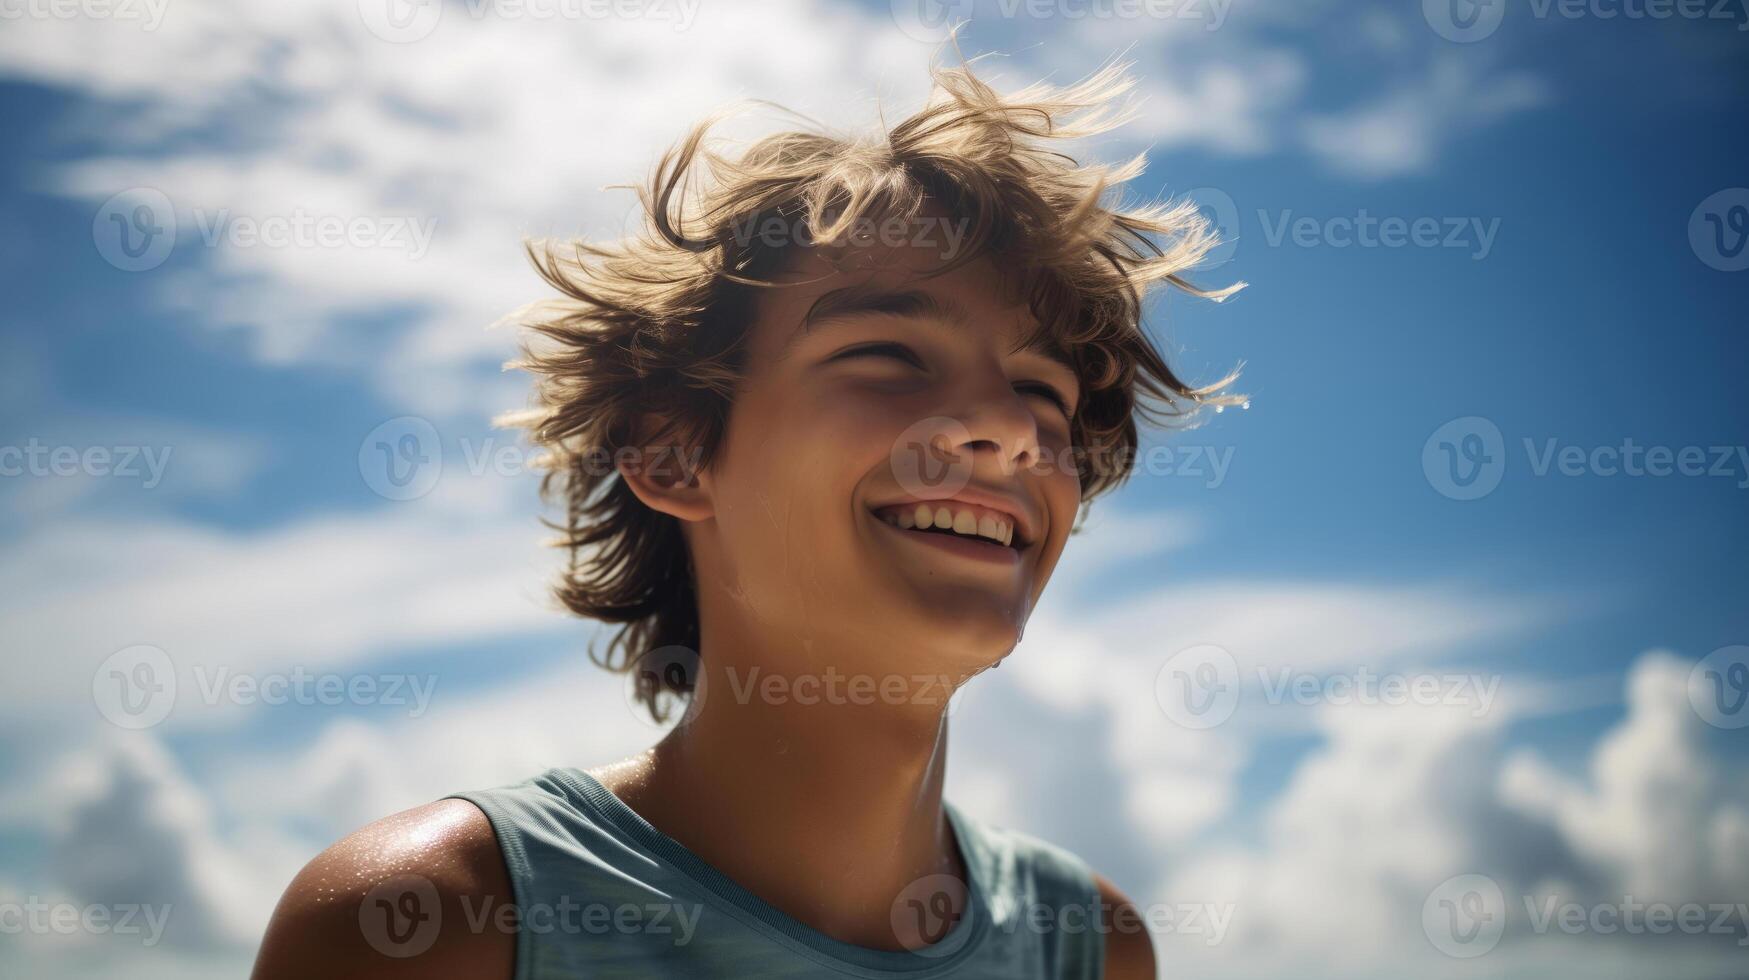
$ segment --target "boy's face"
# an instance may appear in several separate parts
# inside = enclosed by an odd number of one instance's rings
[[[921,278],[940,258],[900,249],[873,252],[870,272],[839,273],[811,251],[792,263],[783,288],[761,291],[747,339],[742,388],[736,394],[721,450],[701,482],[712,516],[688,527],[699,575],[705,612],[721,609],[757,644],[815,652],[801,664],[760,664],[765,672],[866,674],[878,681],[925,672],[958,679],[994,663],[1012,649],[1060,554],[1079,506],[1080,486],[1070,455],[1070,414],[1082,396],[1073,369],[1043,352],[1017,349],[1035,323],[1024,304],[1006,298],[993,264],[985,258],[942,276]]]

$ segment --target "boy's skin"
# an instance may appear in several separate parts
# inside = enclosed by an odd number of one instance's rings
[[[680,726],[648,752],[591,772],[631,809],[743,887],[804,924],[843,942],[895,949],[893,897],[919,877],[966,874],[941,804],[947,736],[943,674],[953,683],[995,664],[1012,649],[1064,546],[1081,500],[1078,476],[1059,464],[1070,444],[1070,420],[1045,391],[1055,391],[1072,411],[1080,394],[1073,370],[1040,352],[1015,350],[1034,322],[1024,304],[1010,300],[987,257],[935,278],[922,278],[942,257],[915,249],[869,247],[853,272],[836,271],[811,249],[790,260],[785,288],[761,292],[747,340],[743,379],[714,462],[692,477],[676,470],[621,471],[643,503],[682,522],[698,583],[704,694]],[[386,818],[351,835],[315,858],[287,889],[265,937],[254,972],[257,977],[511,977],[516,936],[498,928],[469,929],[462,898],[507,903],[513,894],[492,828],[474,804],[451,798]],[[960,444],[950,447],[969,482],[958,498],[983,492],[1020,520],[1017,562],[970,558],[882,522],[873,508],[915,500],[895,474],[892,451],[906,429],[929,417],[957,420]],[[372,886],[407,872],[430,879],[443,903],[441,932],[430,950],[405,960],[388,958],[366,944],[358,906]],[[967,314],[963,328],[929,316],[862,313],[801,327],[814,301],[845,286],[920,292]],[[1152,947],[1126,898],[1100,876],[1108,923],[1121,906],[1130,926],[1105,932],[1107,977],[1155,977]],[[903,678],[900,697],[828,698],[823,679],[829,666],[840,677]],[[763,697],[760,681],[775,674],[792,697]],[[922,364],[912,364],[890,348],[870,353],[874,344],[903,344]]]

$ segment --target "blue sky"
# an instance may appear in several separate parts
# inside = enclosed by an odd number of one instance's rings
[[[1187,374],[1213,378],[1239,362],[1250,403],[1164,441],[1207,475],[1143,473],[1095,510],[1013,664],[968,690],[956,730],[952,791],[970,807],[1077,849],[1142,901],[1231,904],[1231,935],[1163,937],[1166,961],[1215,975],[1260,975],[1310,957],[1336,973],[1496,976],[1571,971],[1711,976],[1742,953],[1727,937],[1554,936],[1512,918],[1500,947],[1473,959],[1444,956],[1419,927],[1422,899],[1461,874],[1594,907],[1631,893],[1700,904],[1749,898],[1743,730],[1708,723],[1692,705],[1696,661],[1749,641],[1746,286],[1731,220],[1749,220],[1749,20],[1737,5],[1701,17],[1629,17],[1643,6],[1505,4],[1493,30],[1461,43],[1441,35],[1440,4],[1234,2],[1163,18],[1071,17],[1087,5],[1044,5],[1042,18],[971,3],[962,46],[1000,86],[1076,78],[1123,50],[1146,98],[1134,125],[1087,150],[1105,160],[1147,150],[1151,166],[1130,193],[1198,199],[1235,243],[1200,280],[1252,284],[1224,305],[1173,295],[1153,306],[1152,329]],[[524,379],[501,371],[515,333],[487,325],[543,293],[519,254],[523,236],[619,234],[631,199],[601,186],[637,179],[691,120],[738,96],[767,98],[852,128],[921,100],[934,31],[903,3],[654,6],[637,22],[519,17],[451,3],[427,35],[392,42],[366,2],[198,7],[172,1],[128,16],[20,17],[0,32],[0,251],[9,301],[0,312],[0,447],[144,448],[169,454],[160,478],[26,469],[0,477],[0,638],[7,681],[0,732],[0,900],[173,904],[165,938],[26,936],[0,959],[36,975],[236,975],[284,881],[320,847],[362,822],[457,789],[514,780],[547,765],[594,765],[656,738],[582,654],[590,631],[545,607],[533,476],[469,465],[515,441],[489,420],[524,399]],[[1498,678],[1501,702],[1488,711],[1260,703],[1256,670],[1341,678],[1360,670]],[[265,704],[199,696],[214,674],[281,677],[291,673],[433,679],[431,704]],[[1233,720],[1204,731],[1175,724],[1156,687],[1177,652],[1218,645],[1248,680]],[[141,643],[165,652],[180,692],[162,722],[137,731],[109,723],[93,677]],[[1499,485],[1476,500],[1442,494],[1436,429],[1474,417],[1498,430]],[[1537,472],[1548,448],[1585,453],[1625,442],[1703,454],[1718,476]],[[442,464],[426,494],[387,500],[366,439],[383,426],[434,435]],[[114,220],[132,221],[143,187],[162,193],[176,214],[174,247],[150,270],[118,269]],[[372,243],[262,245],[237,231],[297,214],[362,220]],[[1366,217],[1438,227],[1439,246],[1347,244]],[[97,868],[73,845],[96,836],[128,858]]]

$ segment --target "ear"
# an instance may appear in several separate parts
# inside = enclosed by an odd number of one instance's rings
[[[617,472],[638,499],[653,510],[687,522],[702,521],[714,516],[714,505],[710,497],[708,477],[701,463],[703,452],[696,440],[678,437],[679,427],[661,424],[662,420],[646,418],[637,427],[640,437],[633,445],[616,450],[614,461]]]

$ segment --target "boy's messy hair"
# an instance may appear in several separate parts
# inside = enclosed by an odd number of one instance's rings
[[[1071,427],[1084,501],[1113,488],[1128,476],[1138,440],[1137,420],[1180,422],[1199,406],[1235,400],[1222,392],[1233,377],[1198,388],[1175,375],[1142,328],[1143,295],[1159,283],[1218,301],[1244,285],[1206,292],[1181,279],[1219,240],[1191,202],[1152,204],[1126,210],[1107,200],[1114,187],[1143,173],[1141,154],[1119,167],[1084,166],[1052,145],[1112,130],[1134,114],[1113,106],[1135,83],[1116,62],[1069,88],[1039,83],[1004,97],[964,67],[932,66],[933,94],[926,107],[873,140],[801,131],[760,138],[736,158],[707,149],[707,136],[721,114],[699,124],[662,158],[647,186],[638,189],[646,226],[638,236],[612,244],[531,242],[527,250],[539,274],[566,297],[530,306],[521,367],[536,375],[535,408],[506,417],[544,451],[543,493],[565,507],[558,544],[570,555],[554,591],[566,608],[581,616],[624,625],[594,659],[616,672],[636,670],[637,695],[660,721],[665,701],[690,691],[692,671],[638,663],[648,651],[700,645],[695,583],[678,520],[645,507],[611,465],[625,453],[656,445],[693,447],[692,467],[707,467],[720,443],[737,385],[755,291],[772,286],[791,249],[812,246],[831,259],[861,229],[895,219],[912,223],[926,206],[965,222],[965,238],[942,272],[991,255],[1035,314],[1041,342],[1075,368],[1083,393]],[[754,233],[774,218],[799,232],[781,245]]]

